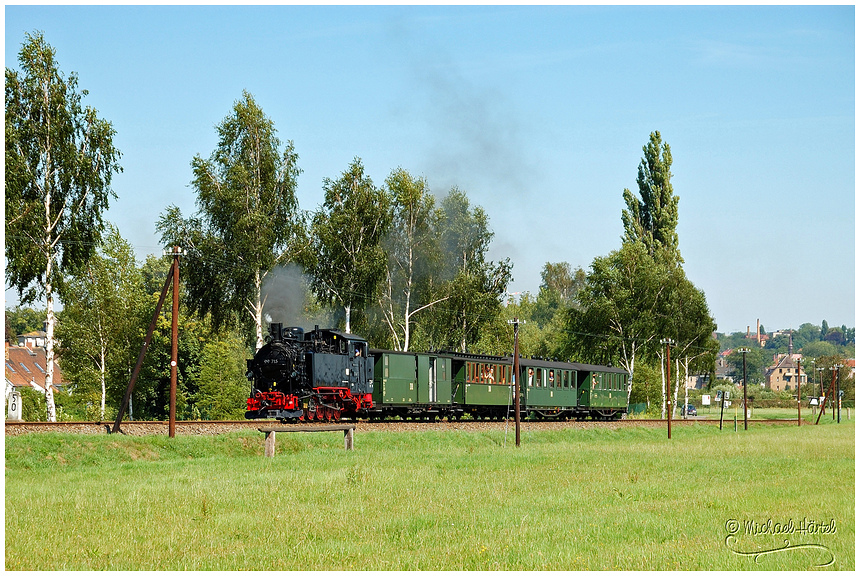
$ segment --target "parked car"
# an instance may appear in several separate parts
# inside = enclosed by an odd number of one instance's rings
[[[695,406],[689,403],[686,407],[686,415],[689,416],[697,416],[697,410]],[[684,409],[682,406],[682,410]]]

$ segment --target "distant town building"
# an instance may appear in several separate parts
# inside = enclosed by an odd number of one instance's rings
[[[774,356],[774,364],[767,368],[765,372],[765,384],[768,389],[775,391],[796,391],[798,384],[802,385],[807,383],[807,377],[801,365],[798,375],[798,363],[802,358],[802,354],[778,354]]]
[[[730,373],[731,373],[732,368],[727,361],[728,356],[733,352],[733,349],[728,349],[721,352],[716,356],[715,377],[718,380],[723,379],[731,381],[734,381]]]

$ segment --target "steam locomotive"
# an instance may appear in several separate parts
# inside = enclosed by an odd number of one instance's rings
[[[253,382],[251,394],[247,401],[246,419],[273,418],[281,421],[300,420],[339,420],[342,415],[355,416],[372,407],[373,371],[373,360],[368,354],[368,346],[365,340],[333,330],[321,330],[317,327],[307,335],[302,328],[292,327],[284,329],[281,323],[271,323],[269,342],[257,351],[253,359],[247,360],[247,378]]]
[[[252,388],[245,415],[247,419],[269,418],[284,421],[334,421],[342,419],[400,417],[432,420],[438,418],[459,419],[465,415],[478,419],[502,419],[511,414],[515,381],[520,383],[521,412],[534,419],[617,419],[627,413],[628,373],[618,368],[568,362],[521,358],[519,378],[514,378],[512,357],[465,354],[450,352],[428,353],[399,352],[369,348],[367,341],[361,337],[318,327],[306,334],[303,329],[272,323],[269,340],[247,363]]]

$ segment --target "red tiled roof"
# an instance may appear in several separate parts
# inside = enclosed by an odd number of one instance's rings
[[[32,386],[33,381],[42,389],[45,383],[46,351],[42,348],[34,348],[10,346],[7,349],[7,357],[5,364],[6,380],[16,387]],[[53,384],[57,386],[63,383],[61,370],[55,359],[54,363]]]

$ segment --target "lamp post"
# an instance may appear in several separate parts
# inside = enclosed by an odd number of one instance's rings
[[[751,350],[748,348],[740,348],[739,350],[743,356],[743,379],[744,383],[743,387],[744,391],[744,429],[747,430],[748,426],[747,383],[747,377],[746,354]]]
[[[671,439],[671,429],[672,411],[670,375],[670,345],[674,344],[674,340],[667,338],[661,339],[661,344],[665,344],[666,348],[666,385],[667,405],[666,403],[667,411],[667,423],[668,439]]]

